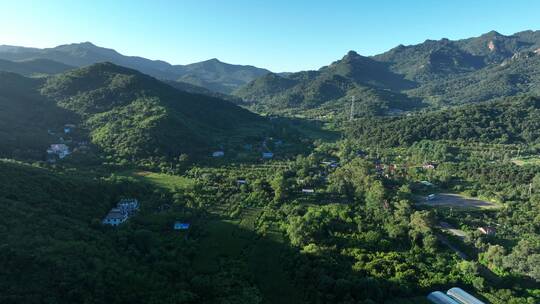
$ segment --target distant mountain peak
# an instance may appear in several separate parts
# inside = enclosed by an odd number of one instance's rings
[[[505,36],[503,35],[498,32],[494,30],[491,31],[483,35],[485,36],[500,37],[501,37]]]
[[[67,47],[74,48],[84,48],[88,49],[93,48],[91,49],[96,49],[100,48],[91,42],[87,41],[86,42],[74,43],[72,43],[60,45],[54,48],[63,48]]]
[[[93,47],[97,47],[96,45],[91,42],[87,41],[86,42],[82,42],[78,44],[82,46]]]

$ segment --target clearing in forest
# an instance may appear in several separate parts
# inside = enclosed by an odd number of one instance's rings
[[[500,207],[500,205],[496,203],[478,199],[474,198],[467,197],[459,194],[445,193],[439,193],[428,199],[427,197],[419,197],[418,203],[434,207],[447,207],[460,208],[483,209],[495,209]]]
[[[195,182],[191,179],[186,177],[175,175],[171,175],[167,174],[144,171],[128,171],[121,175],[133,177],[140,180],[147,182],[155,186],[169,190],[173,190],[177,188],[188,188]]]
[[[519,166],[534,165],[540,165],[540,157],[525,157],[521,158],[516,158],[512,160],[513,163]]]

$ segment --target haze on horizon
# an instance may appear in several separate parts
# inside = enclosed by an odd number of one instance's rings
[[[162,60],[175,64],[186,64],[216,58],[227,63],[251,65],[269,69],[275,72],[317,69],[341,57],[349,50],[354,50],[363,55],[374,55],[388,50],[400,44],[416,44],[428,39],[461,39],[479,35],[494,30],[506,35],[525,30],[540,30],[540,20],[537,13],[540,9],[540,2],[531,0],[505,1],[475,1],[473,6],[465,0],[437,2],[422,0],[406,3],[387,0],[363,2],[357,1],[342,1],[338,6],[334,3],[315,3],[305,0],[292,2],[280,0],[270,2],[241,0],[229,1],[204,0],[196,1],[133,1],[121,0],[112,2],[103,0],[91,1],[6,1],[1,1],[0,24],[4,30],[0,36],[0,44],[45,48],[65,44],[89,41],[99,46],[112,48],[123,54]]]

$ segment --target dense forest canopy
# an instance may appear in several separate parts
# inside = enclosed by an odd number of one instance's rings
[[[348,125],[348,133],[351,138],[357,138],[372,145],[389,146],[410,145],[423,139],[438,140],[456,140],[476,142],[509,144],[507,143],[538,144],[540,137],[540,98],[524,96],[511,98],[505,100],[462,106],[438,111],[421,113],[409,116],[389,118],[364,118],[356,120]]]

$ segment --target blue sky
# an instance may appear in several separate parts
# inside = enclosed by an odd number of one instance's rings
[[[97,45],[112,48],[124,54],[164,60],[174,64],[184,64],[215,58],[232,63],[253,65],[270,69],[276,72],[316,69],[342,57],[350,49],[364,55],[372,55],[383,52],[399,44],[414,44],[430,39],[474,37],[494,29],[506,35],[526,29],[540,30],[540,0],[514,0],[510,1],[492,0],[380,0],[376,1],[258,0],[101,0],[0,0],[0,44],[40,47],[51,47],[66,43],[90,41]]]

